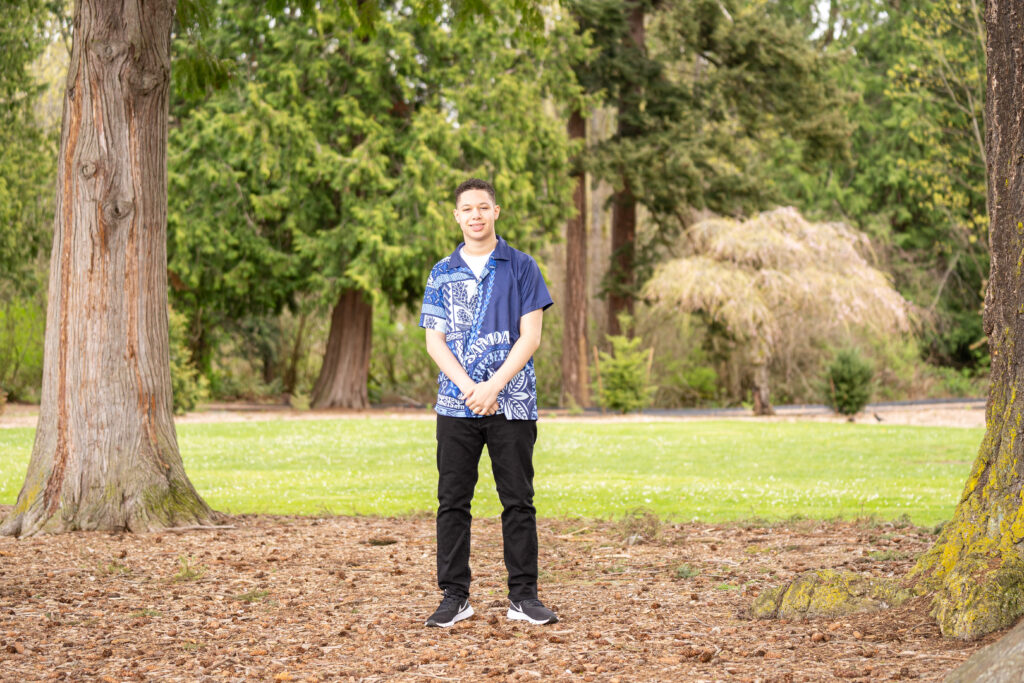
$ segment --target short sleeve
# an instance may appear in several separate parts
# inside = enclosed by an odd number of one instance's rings
[[[435,277],[436,267],[428,279],[422,305],[419,326],[425,329],[431,329],[447,333],[447,317],[441,288],[437,283]]]
[[[533,258],[528,256],[527,261],[519,278],[520,310],[523,315],[539,309],[544,310],[554,304],[538,265]]]

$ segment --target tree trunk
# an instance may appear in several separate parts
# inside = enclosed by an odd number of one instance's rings
[[[566,275],[565,300],[562,309],[564,320],[562,354],[563,396],[579,407],[589,407],[588,373],[587,310],[588,293],[587,288],[587,230],[586,175],[582,169],[577,169],[574,199],[576,215],[568,220],[566,228]],[[586,140],[586,121],[578,110],[573,110],[568,125],[568,133],[571,140]]]
[[[997,641],[979,651],[943,679],[943,683],[974,683],[981,681],[988,683],[1019,683],[1024,666],[1024,622],[1022,622]]]
[[[301,360],[305,329],[306,324],[308,317],[308,313],[302,312],[299,318],[299,326],[295,336],[287,366],[284,374],[283,383],[283,391],[290,395],[294,395],[298,377],[298,366]]]
[[[632,316],[634,311],[633,287],[635,283],[634,271],[636,227],[636,201],[627,178],[623,178],[623,188],[613,196],[612,231],[612,260],[610,277],[611,289],[608,298],[608,335],[622,334],[618,318],[619,314],[624,312]],[[645,53],[645,21],[644,3],[638,2],[629,9],[627,47]],[[622,114],[628,104],[624,98],[619,103],[618,137],[627,138],[635,133]]]
[[[933,547],[920,559],[913,573],[935,592],[934,612],[943,634],[965,639],[975,638],[1013,623],[1024,611],[1024,508],[1020,492],[1024,483],[1024,440],[1020,432],[1024,406],[1024,391],[1017,391],[1024,381],[1024,319],[1020,314],[1022,303],[1021,255],[1024,251],[1024,126],[1019,114],[1024,108],[1024,6],[1016,0],[988,0],[986,5],[988,78],[986,109],[986,150],[990,223],[991,270],[985,305],[984,324],[991,351],[991,380],[986,413],[986,434],[952,519],[947,523]]]
[[[333,310],[326,352],[321,370],[312,394],[312,405],[316,408],[335,407],[357,409],[368,409],[367,383],[371,348],[372,318],[372,308],[359,290],[347,290],[342,292]]]
[[[75,7],[73,46],[64,100],[40,415],[26,480],[13,510],[0,530],[13,536],[80,529],[146,531],[167,526],[208,523],[217,517],[200,498],[184,472],[173,421],[168,336],[166,234],[166,159],[171,30],[175,4],[173,0],[78,0]]]
[[[626,313],[632,316],[634,311],[634,301],[631,293],[634,282],[634,251],[636,231],[636,203],[627,181],[623,190],[615,194],[613,198],[612,227],[612,274],[611,278],[612,288],[608,297],[608,335],[623,334],[618,318],[620,313]]]
[[[753,405],[753,413],[758,416],[767,416],[774,415],[775,412],[770,402],[770,391],[769,372],[766,364],[759,364],[754,366],[753,373],[753,387],[752,391]]]

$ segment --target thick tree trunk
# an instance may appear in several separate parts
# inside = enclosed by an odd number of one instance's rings
[[[612,287],[608,297],[608,335],[622,334],[618,318],[620,313],[628,313],[631,317],[634,312],[634,301],[633,290],[635,283],[634,271],[636,227],[636,201],[627,178],[623,178],[623,188],[613,196],[612,231],[612,260],[610,278]],[[645,53],[645,18],[644,3],[638,2],[629,9],[627,47]],[[627,138],[635,133],[622,114],[626,106],[636,106],[635,102],[631,105],[622,100],[619,107],[618,137]]]
[[[1016,0],[988,0],[986,8],[988,81],[986,108],[986,149],[990,222],[991,272],[986,296],[984,320],[991,351],[991,379],[986,416],[986,433],[958,506],[933,547],[920,559],[914,571],[935,594],[934,612],[943,634],[968,640],[1011,624],[1024,612],[1024,506],[1020,492],[1024,483],[1024,440],[1021,433],[1024,401],[1024,323],[1021,313],[1024,302],[1020,256],[1024,251],[1024,126],[1019,114],[1024,108],[1024,6]]]
[[[589,406],[588,368],[587,315],[588,306],[586,173],[580,168],[575,176],[574,203],[577,212],[574,217],[568,220],[566,228],[566,274],[565,299],[562,309],[564,320],[562,354],[563,397],[581,408]],[[568,136],[574,140],[586,140],[586,121],[578,110],[573,110],[568,125]]]
[[[612,229],[612,288],[608,297],[608,334],[615,335],[622,333],[618,318],[620,313],[626,313],[632,316],[634,311],[634,301],[631,293],[634,283],[634,252],[636,232],[636,203],[627,181],[623,190],[613,196]]]
[[[168,339],[166,238],[166,158],[171,29],[175,5],[174,0],[78,0],[75,7],[73,47],[64,102],[40,415],[27,477],[14,508],[0,532],[17,535],[83,529],[144,531],[167,526],[208,522],[217,517],[199,497],[184,472],[173,421]]]
[[[333,310],[327,346],[322,367],[312,395],[312,405],[316,408],[335,407],[357,409],[369,408],[367,385],[371,346],[372,320],[372,306],[366,302],[362,293],[356,290],[347,290],[342,292]]]

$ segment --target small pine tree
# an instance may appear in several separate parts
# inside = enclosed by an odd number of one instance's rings
[[[596,391],[599,405],[603,408],[623,413],[640,411],[651,403],[657,387],[649,383],[649,366],[650,350],[641,347],[642,341],[639,337],[630,339],[623,335],[610,335],[606,338],[612,346],[612,353],[599,352],[599,365],[596,380]],[[632,321],[627,314],[620,317],[620,328],[627,331],[630,327]]]
[[[825,380],[825,402],[831,408],[842,415],[853,415],[862,410],[871,397],[872,389],[873,369],[856,350],[844,350],[839,352],[827,369]]]

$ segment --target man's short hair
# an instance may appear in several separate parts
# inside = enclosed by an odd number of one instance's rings
[[[496,200],[494,187],[488,182],[484,180],[476,178],[470,178],[460,184],[456,189],[454,194],[455,202],[457,205],[462,193],[471,190],[482,190],[488,193],[491,199],[492,203],[496,204]]]

